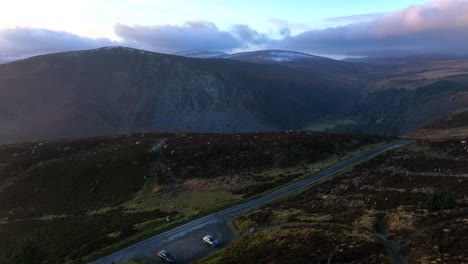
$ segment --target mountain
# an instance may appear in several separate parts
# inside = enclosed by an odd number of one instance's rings
[[[427,55],[425,56],[417,56],[388,58],[370,61],[365,64],[369,73],[370,90],[380,90],[400,88],[409,89],[413,89],[442,80],[456,80],[466,82],[468,74],[468,58],[445,55]]]
[[[47,50],[26,51],[8,52],[0,52],[0,64],[8,63],[11,62],[28,58],[35,56],[52,53],[56,53],[64,50],[53,50],[49,49]]]
[[[263,50],[259,51],[247,52],[235,53],[224,57],[237,60],[255,62],[259,63],[272,62],[293,62],[311,60],[322,60],[320,61],[328,60],[332,60],[327,58],[308,54],[299,52],[283,50]]]
[[[0,143],[105,135],[138,131],[149,131],[172,132],[176,131],[213,132],[260,131],[284,129],[298,129],[324,115],[343,115],[350,111],[357,100],[362,84],[354,79],[334,78],[331,70],[327,76],[311,71],[307,74],[283,65],[265,65],[225,59],[199,59],[168,55],[121,47],[90,50],[51,54],[0,65]]]
[[[401,58],[377,60],[367,63],[351,63],[295,52],[271,50],[232,54],[225,58],[214,58],[204,59],[162,54],[122,47],[113,47],[92,50],[68,52],[45,55],[0,65],[0,144],[18,142],[109,135],[146,131],[173,132],[215,132],[219,133],[307,129],[340,132],[373,133],[384,135],[402,135],[418,129],[456,110],[468,107],[468,58],[449,59]]]
[[[261,51],[244,52],[229,54],[224,52],[208,51],[185,51],[174,53],[175,55],[193,58],[226,58],[244,61],[263,63],[267,62],[290,62],[294,61],[314,59],[325,60],[329,60],[328,58],[317,56],[299,52],[283,50],[259,50]]]

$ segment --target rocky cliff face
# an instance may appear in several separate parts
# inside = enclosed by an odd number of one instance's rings
[[[259,119],[249,107],[255,100],[252,90],[235,84],[240,84],[241,80],[226,73],[217,74],[212,72],[198,70],[188,69],[181,64],[177,64],[175,68],[177,77],[163,88],[160,95],[155,102],[154,117],[152,123],[152,128],[157,131],[172,131],[215,132],[260,131],[274,129],[274,127],[264,123]]]

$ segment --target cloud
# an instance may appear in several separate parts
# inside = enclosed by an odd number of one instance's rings
[[[101,38],[95,39],[76,35],[68,32],[60,31],[56,31],[45,29],[22,27],[16,27],[18,28],[0,29],[0,64],[20,59],[22,59],[38,55],[64,51],[90,49],[108,46],[114,46],[120,44],[105,38]]]
[[[89,49],[107,46],[117,45],[117,43],[105,38],[100,38],[96,39],[80,36],[67,32],[44,29],[17,27],[19,28],[5,29],[0,29],[0,51],[9,53],[47,51],[59,51],[70,50]]]
[[[356,23],[367,22],[375,20],[387,14],[386,12],[378,12],[380,13],[375,13],[363,14],[346,16],[329,18],[324,20],[325,22],[344,24]]]
[[[311,25],[310,25],[306,23],[301,23],[274,17],[269,17],[265,19],[262,19],[258,18],[258,20],[260,20],[269,24],[278,31],[280,37],[290,36],[294,30],[296,32],[301,32],[305,30],[311,29]]]
[[[260,33],[246,25],[238,24],[233,25],[231,29],[227,31],[220,30],[214,23],[206,21],[188,21],[181,25],[156,25],[148,26],[136,25],[130,26],[118,23],[114,28],[117,35],[122,38],[123,43],[133,46],[154,51],[171,53],[180,51],[195,50],[226,51],[237,49],[245,48],[251,45],[256,45],[267,41],[266,35]]]
[[[114,25],[114,32],[122,41],[114,41],[104,38],[93,39],[66,32],[43,29],[27,28],[0,29],[0,59],[19,54],[85,49],[118,45],[126,46],[159,52],[170,53],[192,50],[222,51],[226,52],[259,49],[280,49],[293,50],[316,54],[323,54],[353,56],[371,56],[404,55],[436,53],[468,53],[468,0],[439,0],[423,5],[415,5],[402,10],[381,14],[370,14],[336,18],[331,18],[328,22],[350,21],[349,24],[317,30],[308,30],[304,28],[299,34],[295,33],[295,26],[289,21],[276,18],[267,18],[265,21],[277,28],[278,32],[262,33],[246,24],[235,24],[227,29],[219,29],[215,23],[203,20],[189,21],[179,25],[169,24],[147,25],[129,25],[118,23]]]
[[[425,5],[416,5],[403,10],[388,13],[369,22],[351,24],[327,29],[306,31],[300,34],[285,38],[275,43],[276,47],[299,50],[312,53],[352,55],[358,56],[389,55],[406,55],[426,53],[468,53],[468,15],[468,0],[438,0]]]
[[[242,24],[235,24],[231,29],[231,33],[238,37],[241,41],[241,42],[246,43],[250,45],[262,45],[270,41],[268,36],[266,34],[260,33],[257,31],[246,25]]]
[[[345,25],[317,30],[307,30],[293,36],[289,21],[276,18],[269,18],[265,20],[279,29],[280,40],[271,35],[259,32],[247,25],[237,24],[226,30],[221,30],[213,23],[205,21],[189,21],[181,25],[128,26],[119,23],[115,27],[115,31],[123,40],[125,44],[155,51],[168,52],[174,52],[188,50],[202,50],[225,51],[248,49],[253,47],[267,49],[286,49],[318,54],[328,54],[352,56],[375,56],[406,55],[434,53],[468,53],[468,4],[468,0],[439,0],[423,5],[415,5],[403,10],[385,13],[368,14],[335,18],[331,18],[329,22],[352,22]]]

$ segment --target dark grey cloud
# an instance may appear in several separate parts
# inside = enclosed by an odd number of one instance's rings
[[[76,35],[68,32],[48,30],[49,29],[25,28],[19,28],[5,29],[0,29],[0,51],[5,52],[31,52],[41,50],[41,51],[50,50],[69,50],[88,49],[106,46],[116,45],[117,43],[105,38],[101,38],[95,39]]]
[[[150,50],[169,53],[188,50],[229,51],[233,49],[239,49],[267,41],[266,35],[260,33],[246,25],[235,24],[229,31],[220,30],[214,23],[203,21],[188,21],[181,25],[154,25],[150,26],[136,25],[130,26],[118,23],[114,28],[117,35],[123,39],[123,43],[128,45]]]
[[[380,56],[403,55],[425,54],[434,53],[457,53],[459,54],[468,53],[468,48],[465,43],[468,43],[468,30],[462,29],[438,30],[429,30],[404,35],[388,37],[377,37],[362,31],[364,29],[354,26],[345,26],[343,27],[333,28],[317,31],[309,31],[293,37],[287,37],[282,40],[277,42],[277,47],[285,49],[299,50],[304,52],[324,54],[346,55],[355,56]]]
[[[306,31],[298,35],[287,37],[274,43],[276,47],[312,53],[363,56],[386,55],[406,55],[428,53],[468,53],[468,15],[468,0],[439,0],[420,6],[412,6],[407,9],[388,13],[369,22],[361,23],[355,23],[327,29]]]

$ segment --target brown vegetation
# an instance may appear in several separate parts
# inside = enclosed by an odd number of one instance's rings
[[[438,142],[419,142],[404,148],[390,151],[358,166],[346,173],[342,174],[291,197],[283,201],[277,202],[238,217],[233,223],[239,230],[248,230],[253,226],[263,234],[248,235],[211,257],[206,258],[200,263],[214,263],[218,261],[239,261],[249,263],[249,257],[259,254],[263,257],[257,263],[268,263],[268,256],[277,256],[282,259],[292,259],[299,255],[305,263],[327,263],[323,255],[315,255],[310,252],[330,252],[336,239],[340,239],[340,244],[360,244],[365,237],[366,247],[374,249],[366,251],[354,250],[344,258],[339,254],[332,256],[331,261],[336,263],[351,263],[363,261],[367,263],[380,263],[388,260],[382,260],[383,246],[377,251],[379,243],[373,239],[372,234],[380,234],[397,245],[401,245],[400,255],[412,263],[425,263],[445,261],[452,263],[465,263],[468,257],[464,241],[467,235],[468,200],[468,174],[467,145],[458,140]],[[441,190],[456,200],[455,208],[446,210],[436,210],[431,205],[431,200]],[[301,231],[300,242],[302,246],[292,247],[284,246],[289,243],[294,246],[296,239],[283,236],[282,232],[291,228]],[[259,241],[258,236],[270,238]],[[334,233],[328,232],[332,226]],[[284,229],[276,229],[280,225]],[[309,236],[306,240],[302,236]]]
[[[296,167],[300,164],[314,164],[333,159],[364,146],[379,142],[381,138],[370,136],[344,135],[333,135],[321,133],[291,132],[287,133],[212,134],[140,134],[72,140],[30,143],[0,146],[0,238],[0,251],[5,251],[13,241],[27,235],[33,235],[45,246],[53,250],[61,259],[76,260],[121,241],[140,239],[165,226],[164,216],[171,214],[176,222],[183,217],[192,217],[241,200],[241,195],[250,196],[287,183],[311,171],[303,168],[299,174]],[[211,183],[209,193],[205,189],[205,183]],[[251,186],[262,183],[266,184],[256,189]],[[134,238],[140,231],[146,235]],[[320,167],[312,167],[312,171]]]

